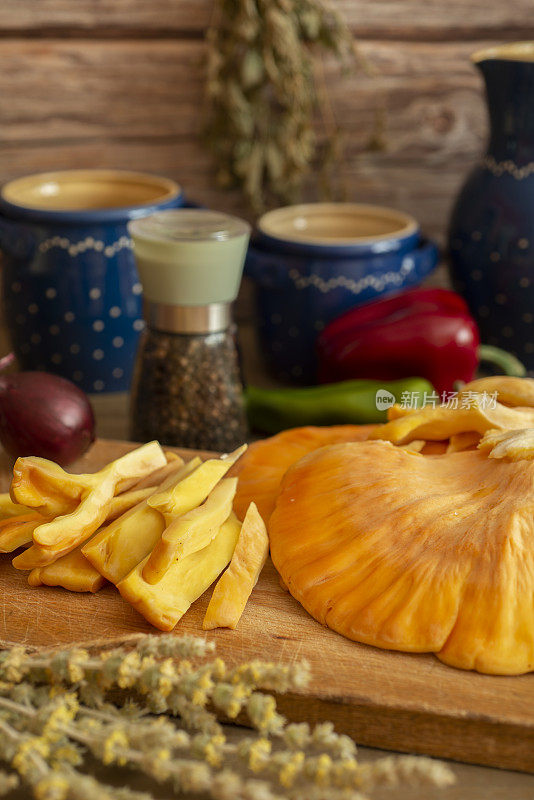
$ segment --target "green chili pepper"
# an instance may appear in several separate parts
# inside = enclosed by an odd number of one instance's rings
[[[440,401],[431,384],[423,378],[414,377],[391,381],[360,379],[311,387],[299,388],[265,389],[249,385],[245,392],[249,422],[252,428],[268,433],[275,433],[287,428],[309,425],[359,424],[381,423],[387,420],[387,408],[395,403],[407,402],[412,407],[420,407],[433,396],[436,403]]]

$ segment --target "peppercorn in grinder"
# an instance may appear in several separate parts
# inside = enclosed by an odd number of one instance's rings
[[[238,293],[251,227],[242,220],[226,214],[202,209],[172,209],[130,222],[128,228],[134,243],[134,250],[144,293],[146,327],[140,342],[132,389],[131,412],[131,435],[135,441],[158,440],[164,444],[189,448],[228,451],[244,442],[248,434],[236,340],[236,329],[231,316],[231,305]]]

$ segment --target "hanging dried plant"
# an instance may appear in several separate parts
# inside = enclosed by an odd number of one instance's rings
[[[218,181],[226,187],[239,185],[255,210],[261,210],[270,200],[291,202],[297,199],[303,180],[318,158],[326,162],[333,152],[339,157],[336,127],[329,108],[319,101],[315,87],[312,49],[322,48],[335,54],[343,66],[356,63],[352,35],[341,17],[321,0],[215,0],[214,21],[207,34],[208,50],[207,95],[210,111],[207,133],[209,143],[219,165]],[[321,105],[327,122],[327,144],[319,155],[314,125],[315,112]]]

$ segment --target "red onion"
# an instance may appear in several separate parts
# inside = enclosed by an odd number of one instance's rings
[[[43,372],[34,371],[0,375],[0,442],[9,453],[15,457],[31,455],[43,457],[64,465],[71,463],[83,454],[94,440],[95,421],[92,408],[86,395],[70,381],[61,377]],[[0,371],[15,359],[10,355],[0,360]]]

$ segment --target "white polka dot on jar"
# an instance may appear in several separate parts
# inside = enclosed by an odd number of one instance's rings
[[[69,323],[74,321],[75,320],[75,316],[73,312],[69,311],[64,314],[64,320]]]
[[[105,385],[103,381],[101,380],[95,380],[93,384],[93,388],[97,391],[101,391],[104,389]]]
[[[28,312],[33,315],[37,314],[39,310],[38,304],[32,303],[28,306]]]
[[[482,233],[478,230],[474,230],[471,234],[471,239],[474,241],[481,241],[482,237]]]
[[[99,361],[103,359],[104,357],[104,351],[100,349],[95,349],[92,354],[93,359]]]
[[[299,335],[299,329],[295,326],[293,326],[289,328],[288,333],[290,337],[295,338]]]
[[[145,327],[145,321],[141,319],[138,319],[133,322],[133,326],[132,326],[135,331],[142,331]]]
[[[95,320],[92,326],[94,331],[99,332],[103,331],[105,327],[104,321],[100,320]]]
[[[117,348],[121,348],[124,344],[124,340],[122,337],[118,336],[113,338],[112,343],[113,347]]]
[[[90,289],[89,294],[90,299],[95,300],[99,299],[101,296],[101,290],[95,287]]]
[[[479,317],[480,316],[484,318],[488,317],[490,314],[490,309],[486,306],[480,306],[478,310]]]
[[[509,326],[504,326],[506,327],[503,327],[501,332],[502,334],[505,338],[509,338],[513,337],[514,333],[514,332],[513,328]]]
[[[20,293],[22,286],[20,282],[16,281],[11,284],[11,288],[14,293]]]
[[[78,343],[74,343],[70,345],[69,350],[71,354],[76,355],[80,353],[80,346]]]
[[[302,367],[301,367],[297,365],[291,369],[291,372],[292,376],[296,377],[300,377],[302,374]]]
[[[41,335],[37,333],[35,333],[31,335],[30,340],[32,344],[37,345],[41,343],[42,339]]]
[[[140,295],[142,292],[142,284],[138,282],[132,286],[132,293],[135,295]]]
[[[314,324],[314,329],[317,331],[321,331],[324,329],[325,325],[325,323],[321,320],[317,320]]]
[[[51,357],[51,359],[50,359],[52,363],[57,365],[62,363],[62,358],[61,354],[58,353],[54,353]]]
[[[24,324],[26,321],[26,319],[25,315],[21,314],[18,314],[15,319],[16,323],[20,325]]]
[[[57,294],[57,290],[56,289],[52,287],[48,287],[45,291],[45,297],[48,299],[52,299],[56,298]]]
[[[77,370],[73,372],[72,376],[73,380],[78,382],[82,380],[83,378],[83,372],[79,370]]]
[[[118,318],[121,314],[122,312],[119,306],[112,306],[109,310],[109,316],[113,318]]]
[[[21,353],[26,354],[28,354],[30,351],[30,346],[28,343],[24,343],[20,345],[20,349]]]
[[[114,378],[119,379],[123,377],[124,373],[123,369],[121,368],[117,368],[113,369],[112,374]]]
[[[495,302],[500,305],[504,305],[507,301],[507,296],[503,293],[499,293],[495,295]]]
[[[528,312],[524,314],[523,313],[522,318],[523,322],[527,323],[528,324],[532,323],[534,320],[534,315]]]
[[[499,262],[501,258],[501,255],[496,251],[492,251],[489,257],[492,262],[495,263]]]
[[[60,333],[60,329],[58,325],[53,325],[49,327],[49,330],[50,334],[55,336],[59,334]]]
[[[526,238],[520,238],[518,242],[518,246],[519,248],[524,250],[528,248],[529,246],[529,240]]]
[[[478,269],[476,269],[471,271],[471,278],[476,281],[480,281],[482,279],[483,275],[482,271]]]
[[[522,288],[526,288],[530,286],[530,280],[528,277],[524,277],[519,280],[519,286]]]

